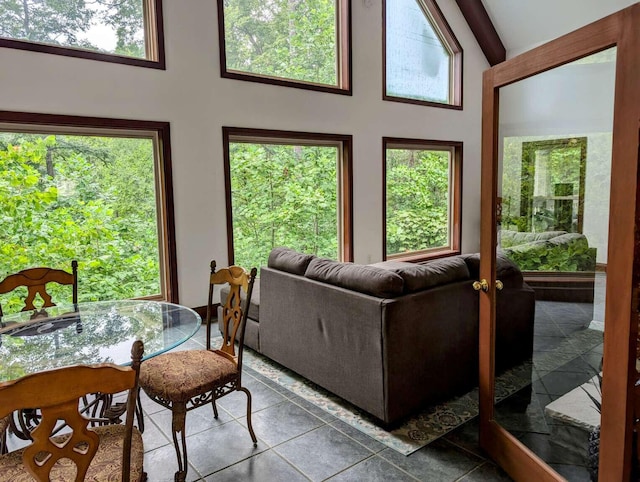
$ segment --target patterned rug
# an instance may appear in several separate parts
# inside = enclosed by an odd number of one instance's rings
[[[478,392],[477,388],[463,395],[437,405],[428,407],[406,421],[395,429],[388,431],[378,425],[374,418],[342,399],[271,360],[251,350],[245,350],[244,365],[259,374],[294,393],[389,447],[405,455],[409,455],[478,415]],[[496,403],[522,389],[544,374],[562,365],[602,343],[602,333],[594,330],[585,330],[567,339],[555,350],[536,354],[532,362],[526,362],[505,372],[496,379]]]

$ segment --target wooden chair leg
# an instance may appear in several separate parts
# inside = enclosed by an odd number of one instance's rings
[[[4,455],[4,454],[8,453],[7,440],[7,436],[8,426],[0,435],[0,455]]]
[[[247,424],[250,435],[254,445],[254,447],[257,446],[257,439],[254,432],[252,425],[251,418],[251,409],[252,399],[250,391],[244,387],[239,387],[238,390],[244,392],[247,396]]]
[[[183,404],[173,404],[172,409],[172,434],[178,462],[178,470],[175,474],[174,479],[175,482],[185,482],[188,466],[185,428],[186,412],[186,406]],[[180,444],[176,434],[180,433],[181,437]]]

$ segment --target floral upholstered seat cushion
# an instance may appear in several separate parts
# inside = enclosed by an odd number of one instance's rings
[[[84,480],[94,482],[118,482],[122,480],[122,464],[123,445],[126,429],[125,425],[110,425],[101,427],[91,428],[100,436],[100,443],[97,451],[89,467]],[[0,479],[15,482],[34,482],[33,478],[26,469],[22,460],[23,448],[0,456]],[[143,480],[143,463],[144,451],[142,437],[139,431],[134,426],[132,437],[131,460],[131,481],[137,482]],[[62,458],[50,472],[50,481],[55,482],[67,482],[75,480],[76,466],[70,459]],[[52,438],[57,443],[63,443],[69,435],[60,435]]]
[[[145,361],[141,364],[140,385],[148,395],[157,397],[174,402],[186,402],[193,397],[211,390],[215,386],[224,384],[234,379],[238,374],[237,366],[234,362],[213,351],[203,350],[189,350],[163,354]]]
[[[8,427],[10,423],[10,415],[0,419],[0,437]]]

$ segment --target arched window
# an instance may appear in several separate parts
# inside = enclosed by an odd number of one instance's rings
[[[387,100],[462,109],[461,90],[462,50],[454,35],[434,0],[384,0],[384,99]]]

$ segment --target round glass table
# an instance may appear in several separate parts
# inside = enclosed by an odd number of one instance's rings
[[[174,348],[193,336],[201,325],[201,317],[189,308],[171,303],[143,300],[119,300],[81,303],[74,305],[60,305],[37,311],[29,311],[3,316],[0,320],[0,382],[14,379],[43,370],[77,364],[91,364],[108,362],[123,365],[131,364],[130,352],[133,342],[138,339],[144,342],[144,360]]]

